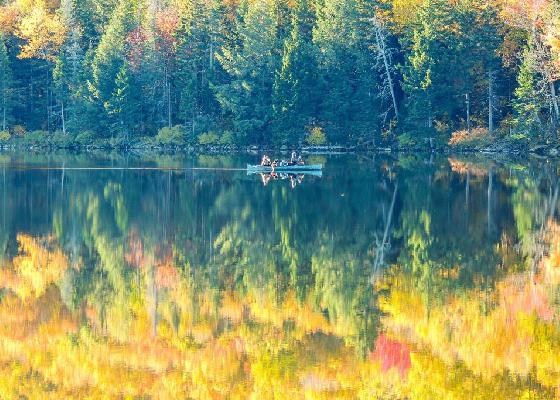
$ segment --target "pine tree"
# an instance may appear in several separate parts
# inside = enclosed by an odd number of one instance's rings
[[[318,5],[317,14],[317,23],[313,33],[314,44],[318,47],[323,96],[320,107],[321,111],[319,115],[320,123],[329,127],[327,131],[331,139],[340,140],[348,139],[342,135],[346,135],[353,127],[352,119],[353,105],[356,77],[355,71],[357,63],[356,38],[355,34],[358,14],[353,0],[324,0],[323,5]]]
[[[108,114],[113,117],[114,130],[124,135],[127,140],[138,127],[138,123],[140,112],[140,107],[141,99],[138,98],[139,91],[135,85],[134,78],[127,64],[123,63],[115,78],[114,87],[114,91],[107,102],[106,107]]]
[[[496,10],[477,0],[451,5],[446,1],[436,0],[420,7],[414,21],[404,33],[402,39],[407,55],[402,69],[403,79],[403,88],[406,95],[406,133],[400,138],[424,145],[424,139],[430,138],[430,143],[437,138],[445,142],[450,129],[459,128],[459,122],[465,117],[465,106],[463,100],[468,94],[472,105],[471,111],[475,111],[480,119],[486,116],[489,122],[493,122],[497,105],[495,93],[497,88],[496,83],[500,64],[496,56],[499,43],[499,27],[496,21]]]
[[[513,103],[513,107],[515,112],[515,125],[517,130],[524,133],[542,132],[543,126],[541,115],[546,108],[546,100],[543,95],[538,89],[538,83],[539,79],[536,75],[530,54],[530,50],[526,49],[523,56],[522,63],[519,70],[517,78],[518,87],[514,90],[515,98]]]
[[[4,37],[0,32],[0,120],[1,124],[0,125],[1,131],[8,131],[8,123],[11,119],[12,101],[12,91],[13,77],[10,62],[8,51],[4,41]]]
[[[217,57],[223,68],[230,76],[230,82],[217,87],[217,98],[223,110],[232,116],[235,131],[240,141],[247,141],[253,143],[263,143],[270,132],[273,115],[272,98],[274,77],[279,67],[277,32],[277,25],[272,0],[246,3],[240,6],[241,17],[237,28],[239,33],[240,45],[235,43],[230,47],[223,46]]]
[[[433,104],[434,100],[433,91],[433,70],[435,62],[430,52],[429,42],[431,35],[431,29],[428,25],[424,25],[413,33],[412,47],[403,70],[403,88],[407,96],[407,105],[408,121],[414,127],[431,129],[433,124]]]
[[[212,8],[217,4],[200,0],[188,0],[185,12],[181,15],[177,35],[177,71],[174,77],[179,91],[179,114],[185,125],[190,125],[191,131],[195,134],[209,129],[209,120],[216,113],[217,105],[214,99],[211,87],[216,69],[215,54],[219,38],[216,29],[220,22],[215,20],[216,15],[212,13]]]
[[[84,53],[81,44],[81,30],[74,15],[74,5],[72,0],[63,0],[61,5],[63,22],[68,28],[68,32],[66,40],[62,46],[58,55],[55,61],[55,67],[53,73],[53,79],[58,100],[60,104],[60,113],[61,125],[63,133],[72,132],[76,134],[83,122],[84,112],[84,97],[85,88],[83,84],[85,78],[83,69]]]
[[[314,14],[307,0],[297,0],[295,7],[291,34],[285,42],[284,49],[280,71],[276,75],[274,86],[274,114],[277,136],[276,140],[284,142],[290,141],[294,142],[300,141],[305,127],[311,123],[317,112],[317,101],[319,97],[317,91],[317,67],[315,51],[312,41],[312,32],[314,24]]]
[[[371,26],[365,29],[365,24],[369,25],[368,16],[374,9],[375,4],[372,2],[366,6],[361,2],[353,0],[326,0],[317,8],[317,23],[313,33],[314,44],[318,47],[321,91],[323,95],[319,113],[320,123],[326,126],[331,139],[344,141],[357,136],[370,135],[377,125],[379,112],[379,91],[380,75],[376,67],[376,59],[370,36]]]
[[[126,0],[119,3],[99,44],[95,51],[95,55],[92,64],[92,78],[89,85],[95,101],[103,107],[108,123],[106,127],[112,135],[116,133],[128,133],[132,132],[132,127],[122,125],[126,122],[130,122],[129,116],[120,116],[119,112],[124,112],[123,108],[114,105],[120,103],[119,97],[124,89],[122,85],[126,82],[126,86],[130,88],[129,75],[130,71],[127,65],[127,38],[129,33],[138,26],[136,16],[137,5],[131,0]]]

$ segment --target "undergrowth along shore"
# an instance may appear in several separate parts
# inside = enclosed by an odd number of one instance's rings
[[[550,156],[560,156],[560,140],[554,136],[544,137],[538,142],[531,141],[523,135],[514,135],[502,133],[489,134],[486,128],[476,128],[469,131],[455,131],[447,142],[440,138],[426,139],[421,143],[404,143],[398,140],[388,141],[380,145],[371,141],[363,141],[341,144],[326,143],[325,137],[315,141],[311,140],[287,145],[240,144],[232,143],[226,136],[209,133],[190,141],[175,137],[131,137],[119,136],[111,138],[100,138],[84,133],[73,136],[56,132],[52,134],[44,134],[44,132],[30,132],[23,135],[12,135],[0,138],[0,149],[9,150],[20,150],[38,152],[48,152],[54,150],[87,151],[92,150],[108,150],[168,153],[172,152],[203,153],[230,153],[247,151],[252,152],[278,151],[283,152],[295,150],[311,153],[386,152],[488,153],[498,153],[522,155],[531,154]]]

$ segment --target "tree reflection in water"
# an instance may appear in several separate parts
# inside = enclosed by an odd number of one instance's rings
[[[327,159],[323,179],[307,179],[293,191],[289,185],[260,185],[261,176],[247,177],[243,173],[179,171],[65,171],[21,170],[6,160],[3,172],[0,242],[0,398],[251,398],[393,398],[412,399],[455,398],[555,398],[560,375],[558,311],[560,280],[560,229],[556,214],[558,198],[557,166],[550,164],[503,165],[487,160],[425,160],[421,156],[370,160],[335,156]],[[246,163],[244,157],[159,158],[154,160],[96,159],[64,156],[49,162],[82,165],[189,165],[229,167]],[[45,165],[45,159],[26,159],[27,166]]]

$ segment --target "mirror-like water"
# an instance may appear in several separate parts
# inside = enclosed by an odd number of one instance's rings
[[[474,399],[556,398],[560,379],[560,228],[557,215],[559,188],[558,165],[541,162],[510,164],[478,159],[408,157],[314,156],[311,161],[325,164],[322,177],[308,176],[272,181],[237,170],[258,156],[221,156],[134,158],[53,155],[46,157],[5,154],[0,157],[0,398],[137,398],[180,399],[356,398],[419,399],[458,398]]]

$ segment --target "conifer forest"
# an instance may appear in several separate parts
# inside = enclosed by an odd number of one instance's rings
[[[107,0],[1,0],[0,11],[0,140],[25,137],[29,140],[87,141],[106,140],[115,143],[139,142],[260,145],[331,144],[347,145],[361,143],[425,147],[474,139],[526,144],[556,142],[560,113],[558,85],[560,78],[560,3],[550,0]]]

